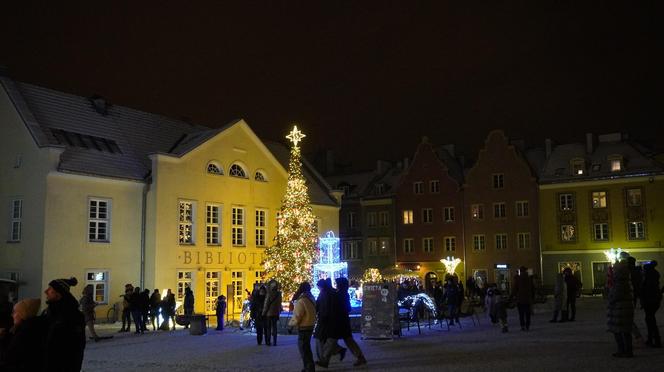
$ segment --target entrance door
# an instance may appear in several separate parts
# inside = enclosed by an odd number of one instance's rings
[[[220,272],[211,272],[207,271],[206,274],[205,297],[205,310],[206,314],[216,314],[216,304],[217,298],[220,294],[221,283],[220,276]]]
[[[606,287],[607,275],[609,266],[609,262],[592,262],[592,266],[594,289],[603,291]]]
[[[240,314],[242,311],[244,292],[243,276],[243,272],[239,271],[232,271],[232,284],[234,292],[233,295],[233,314]]]
[[[502,291],[506,293],[510,291],[510,269],[495,269],[495,280],[498,288]]]
[[[437,276],[434,272],[430,272],[425,275],[425,289],[427,293],[433,293],[437,280]]]

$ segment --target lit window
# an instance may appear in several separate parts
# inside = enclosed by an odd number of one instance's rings
[[[504,188],[504,175],[502,174],[494,174],[493,177],[493,188],[496,189],[500,189]]]
[[[215,162],[209,162],[207,166],[207,173],[217,175],[223,175],[223,170],[220,165]]]
[[[208,204],[206,207],[206,243],[209,245],[221,245],[221,207],[218,205]]]
[[[403,213],[403,223],[406,224],[413,224],[413,210],[404,210]]]
[[[237,246],[245,246],[244,230],[245,220],[244,208],[240,207],[233,207],[232,210],[232,245]]]
[[[473,250],[476,251],[484,251],[485,249],[485,236],[483,235],[473,235]]]
[[[92,271],[86,271],[86,285],[92,285],[93,291],[92,295],[93,297],[93,301],[99,304],[104,304],[108,303],[108,271],[90,270]]]
[[[618,172],[622,170],[622,163],[621,159],[613,159],[611,160],[610,161],[611,167],[611,171],[614,172]]]
[[[256,227],[255,236],[256,242],[256,246],[262,247],[266,246],[266,235],[267,225],[266,221],[267,217],[267,211],[263,209],[256,209],[255,214],[256,222],[255,220]]]
[[[88,214],[89,218],[88,227],[89,227],[88,234],[88,240],[91,242],[110,242],[110,214],[111,204],[110,200],[102,199],[89,199],[89,209]]]
[[[482,220],[483,218],[483,205],[481,204],[475,204],[471,205],[471,216],[473,220]]]
[[[17,242],[21,240],[22,228],[22,200],[12,200],[10,206],[11,206],[10,223],[10,237],[9,241],[13,242]]]
[[[495,237],[495,249],[498,250],[506,250],[507,248],[507,235],[505,234],[496,234]]]
[[[414,240],[410,238],[408,238],[403,240],[403,249],[405,254],[412,254],[414,251],[413,242]]]
[[[433,246],[434,242],[433,238],[429,238],[423,238],[423,249],[424,253],[432,253],[433,251]]]
[[[195,202],[189,201],[179,201],[179,244],[194,244],[194,240]]]
[[[574,210],[574,198],[573,194],[560,194],[559,196],[559,200],[560,210],[565,211],[569,211]]]
[[[517,217],[528,217],[529,215],[529,202],[527,201],[517,201],[516,204],[516,213]]]
[[[607,204],[607,197],[606,192],[602,191],[598,191],[600,192],[592,192],[592,207],[595,208],[606,208]]]
[[[574,225],[570,225],[568,224],[566,225],[561,225],[561,239],[566,242],[576,241],[576,230]]]
[[[626,192],[626,199],[627,205],[631,207],[640,206],[642,205],[642,190],[639,188],[636,188],[632,189],[627,189]]]
[[[582,159],[573,159],[571,163],[572,171],[572,175],[583,175],[585,172],[585,161]]]
[[[454,252],[456,249],[456,238],[454,237],[444,237],[445,247],[446,252]]]
[[[644,223],[640,221],[633,221],[628,223],[628,235],[630,240],[640,240],[645,239]]]
[[[423,185],[424,183],[420,181],[421,182],[414,182],[413,185],[413,189],[415,194],[423,194]]]
[[[247,178],[245,170],[239,165],[237,164],[232,164],[229,170],[229,175],[234,177],[243,178]]]
[[[504,202],[500,202],[502,203],[495,203],[493,204],[494,210],[494,218],[498,219],[501,218],[505,218],[506,216],[506,207]]]
[[[432,223],[433,221],[433,209],[429,208],[426,208],[422,209],[422,219],[423,223]]]
[[[192,284],[192,272],[188,271],[177,271],[177,286],[176,301],[180,302],[184,300],[185,292],[185,288],[191,288]]]
[[[440,184],[439,180],[433,180],[431,181],[430,182],[430,193],[439,193],[440,185]]]
[[[609,240],[609,228],[607,223],[600,223],[598,224],[594,224],[594,240],[603,241]]]
[[[390,238],[385,237],[381,237],[383,238],[380,238],[379,246],[380,250],[380,255],[388,255],[389,253],[390,242]]]
[[[444,221],[447,222],[454,222],[455,218],[455,214],[454,207],[445,207],[444,210]]]
[[[262,182],[267,182],[267,178],[263,172],[261,171],[256,171],[255,174],[255,178],[254,176],[255,181]]]
[[[517,248],[520,249],[530,249],[530,246],[531,236],[529,232],[526,232],[522,233],[517,233]]]

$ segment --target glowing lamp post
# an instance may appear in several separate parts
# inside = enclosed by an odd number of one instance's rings
[[[461,259],[452,257],[450,259],[449,255],[448,257],[441,259],[440,262],[445,266],[447,273],[452,274],[456,273],[455,272],[456,267],[461,263]]]

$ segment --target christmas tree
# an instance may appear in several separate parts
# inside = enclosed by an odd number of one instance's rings
[[[274,245],[266,249],[264,265],[268,278],[277,280],[281,285],[284,294],[291,295],[296,291],[300,283],[304,281],[311,281],[313,264],[317,259],[318,252],[317,245],[317,235],[314,227],[315,219],[309,200],[308,191],[302,171],[301,154],[298,144],[305,136],[295,127],[287,137],[293,143],[290,156],[288,183],[279,216],[277,234]]]

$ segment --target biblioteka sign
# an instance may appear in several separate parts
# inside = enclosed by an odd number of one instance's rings
[[[196,251],[184,250],[178,257],[178,261],[185,265],[192,264],[198,265],[229,264],[229,265],[236,264],[244,265],[245,264],[258,265],[263,261],[264,257],[263,253],[259,252],[232,252],[210,251]]]

